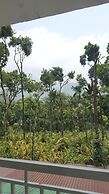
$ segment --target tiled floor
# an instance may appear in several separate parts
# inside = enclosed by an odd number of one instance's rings
[[[28,174],[28,178],[30,182],[35,182],[41,184],[45,184],[61,186],[71,188],[79,189],[89,191],[101,193],[105,194],[109,194],[109,182],[105,182],[99,181],[89,180],[78,178],[69,177],[54,175],[47,174],[36,172],[29,172]],[[4,177],[17,179],[22,180],[23,180],[23,172],[19,170],[10,169],[0,168],[0,176]],[[45,190],[45,194],[54,194],[56,193],[51,193],[51,191],[46,193],[46,191]],[[22,194],[21,192],[17,192],[18,194]],[[33,193],[31,194],[35,194],[34,193],[34,191],[31,191]],[[37,190],[37,193],[35,192],[37,194],[39,194]]]

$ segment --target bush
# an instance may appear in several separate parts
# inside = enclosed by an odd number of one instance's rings
[[[95,139],[93,143],[93,164],[96,166],[101,166],[106,167],[108,164],[107,155],[108,155],[106,150],[105,150],[101,140],[96,138]]]

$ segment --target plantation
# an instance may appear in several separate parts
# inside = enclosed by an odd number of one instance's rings
[[[86,164],[97,165],[97,163],[94,159],[94,153],[97,153],[96,152],[93,147],[93,144],[92,135],[89,130],[87,133],[88,137],[88,140],[85,133],[83,132],[77,132],[65,131],[63,135],[63,138],[60,132],[56,132],[52,133],[45,131],[39,131],[41,132],[36,132],[34,138],[34,160],[49,162],[61,163],[70,164]],[[23,133],[18,131],[19,130],[14,130],[10,129],[7,136],[7,140],[0,140],[0,156],[3,157],[13,158],[20,159],[27,159],[31,160],[32,158],[32,133],[30,133],[30,132],[26,134],[26,138],[27,139],[23,140]],[[102,158],[98,155],[100,161],[99,165],[103,166],[107,166],[108,165],[109,157],[109,142],[105,138],[105,142],[103,148],[103,149],[97,151],[102,155]]]
[[[107,55],[105,58],[103,63],[101,63],[101,55],[99,45],[88,43],[84,48],[84,53],[80,57],[80,64],[83,66],[88,65],[89,67],[88,75],[89,79],[85,79],[81,74],[76,74],[76,72],[71,70],[69,73],[65,74],[62,68],[56,66],[49,69],[42,69],[40,77],[40,81],[33,80],[32,76],[25,74],[23,68],[24,60],[32,53],[32,40],[28,37],[17,36],[10,26],[0,28],[0,157],[16,158],[60,163],[77,164],[87,164],[105,167],[109,165],[109,133],[108,135],[109,129],[109,44],[107,44]],[[5,71],[12,51],[13,61],[16,68],[11,72]],[[64,86],[68,87],[69,83],[71,86],[69,95],[64,92]]]

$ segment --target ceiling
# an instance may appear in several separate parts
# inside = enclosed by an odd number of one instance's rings
[[[109,3],[109,0],[0,0],[0,26],[11,24],[14,24],[20,22],[27,21],[35,19],[44,17],[58,14],[62,13],[79,9],[88,7],[93,6],[99,5],[105,3]]]

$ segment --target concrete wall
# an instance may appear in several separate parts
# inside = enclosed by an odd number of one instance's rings
[[[66,12],[71,11],[78,9],[85,8],[90,6],[94,6],[99,5],[105,3],[109,3],[109,0],[1,0],[0,3],[0,26],[5,25],[31,20],[43,17],[49,16]]]

